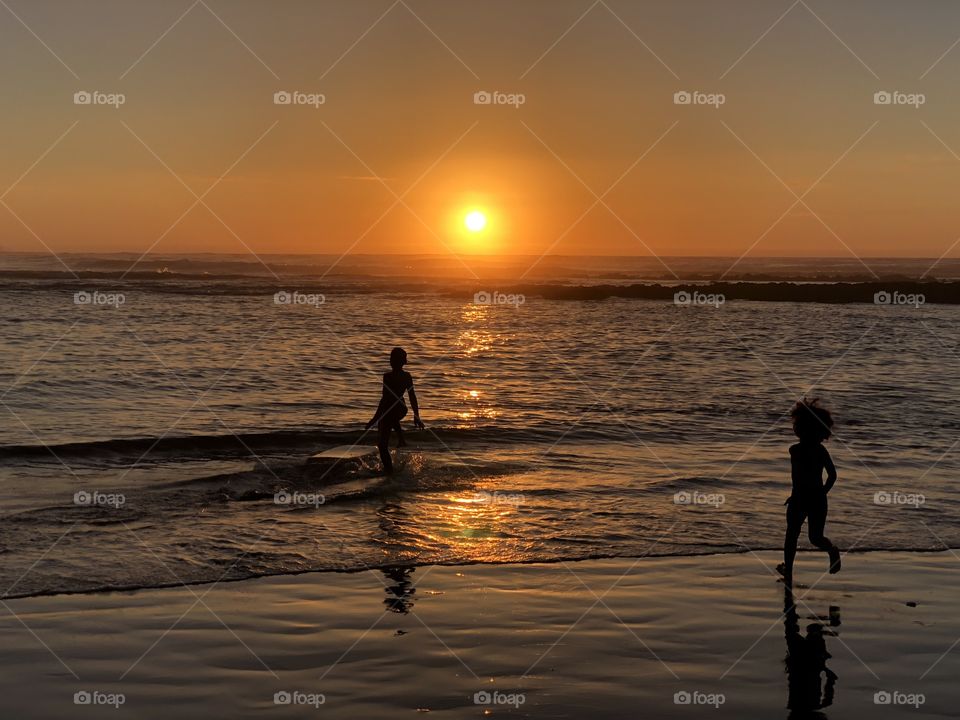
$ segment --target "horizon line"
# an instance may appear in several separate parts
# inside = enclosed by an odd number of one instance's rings
[[[346,258],[408,257],[496,259],[525,258],[559,258],[664,259],[712,259],[719,260],[738,259],[737,255],[650,255],[586,254],[535,254],[508,253],[486,254],[477,253],[465,254],[443,253],[380,253],[294,252],[251,253],[243,252],[205,252],[186,251],[163,253],[144,253],[135,250],[97,251],[74,250],[59,252],[55,255],[131,255],[146,259],[152,257],[193,257],[200,256],[223,257],[249,257],[254,261],[259,257],[288,257],[292,256]],[[855,262],[860,259],[905,261],[910,260],[925,261],[936,260],[940,262],[957,261],[960,257],[873,255],[864,255],[853,257],[846,255],[760,255],[747,258],[740,258],[741,262],[749,260],[830,260]],[[42,251],[0,250],[0,255],[36,256],[56,258],[54,254]]]

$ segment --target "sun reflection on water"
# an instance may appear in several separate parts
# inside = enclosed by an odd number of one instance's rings
[[[489,306],[470,303],[464,306],[461,311],[461,319],[465,329],[461,331],[456,344],[467,355],[474,355],[492,349],[495,335],[483,327],[478,327],[477,323],[484,322],[489,319]]]
[[[462,421],[493,420],[500,416],[499,410],[489,401],[484,396],[483,391],[473,390],[466,390],[461,392],[459,403],[460,408],[457,412],[457,417]]]
[[[500,502],[495,492],[464,490],[451,493],[439,494],[430,502],[406,509],[414,511],[405,519],[405,527],[418,536],[415,544],[446,548],[446,554],[465,559],[469,562],[508,562],[523,557],[517,544],[519,516],[519,503]]]
[[[513,536],[509,529],[518,510],[516,505],[498,502],[490,493],[479,491],[470,491],[445,496],[445,502],[436,506],[441,534],[446,542],[457,545],[459,550],[476,560],[496,561],[505,559],[503,541]]]
[[[461,311],[461,317],[464,327],[457,339],[457,345],[466,356],[472,356],[491,350],[499,337],[484,326],[489,319],[489,306],[470,303],[464,306]],[[457,418],[462,421],[493,420],[501,414],[481,389],[469,388],[459,391]]]

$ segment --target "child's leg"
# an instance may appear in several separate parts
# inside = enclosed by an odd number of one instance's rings
[[[791,501],[788,505],[786,515],[787,525],[784,542],[784,570],[783,574],[786,576],[791,576],[797,548],[797,543],[807,511],[799,505],[796,501]]]
[[[831,561],[830,572],[835,574],[840,568],[840,557],[839,550],[824,533],[828,507],[825,500],[822,504],[818,503],[810,509],[808,520],[808,535],[811,543],[820,549],[828,552]]]
[[[808,519],[808,536],[811,543],[816,547],[822,550],[827,551],[834,547],[832,541],[824,535],[825,524],[826,520],[826,509],[815,508],[810,511]]]
[[[404,438],[403,431],[399,421],[394,424],[393,429],[397,432],[398,438],[398,447],[402,447],[406,446],[406,442]]]
[[[378,447],[384,471],[389,474],[393,472],[392,460],[390,456],[388,444],[391,426],[387,420],[381,419],[378,425]]]

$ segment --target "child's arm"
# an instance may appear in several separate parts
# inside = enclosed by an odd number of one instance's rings
[[[414,415],[414,423],[417,428],[422,429],[424,428],[424,424],[420,418],[418,402],[415,391],[412,378],[411,376],[408,391],[410,402]]]
[[[824,487],[825,493],[828,493],[835,483],[837,479],[837,471],[828,450],[824,446],[823,450],[824,456],[824,465],[827,471],[827,480]]]

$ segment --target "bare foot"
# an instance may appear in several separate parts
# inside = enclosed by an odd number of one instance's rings
[[[835,546],[829,550],[830,566],[829,574],[835,574],[839,572],[841,568],[841,558],[839,549]]]

